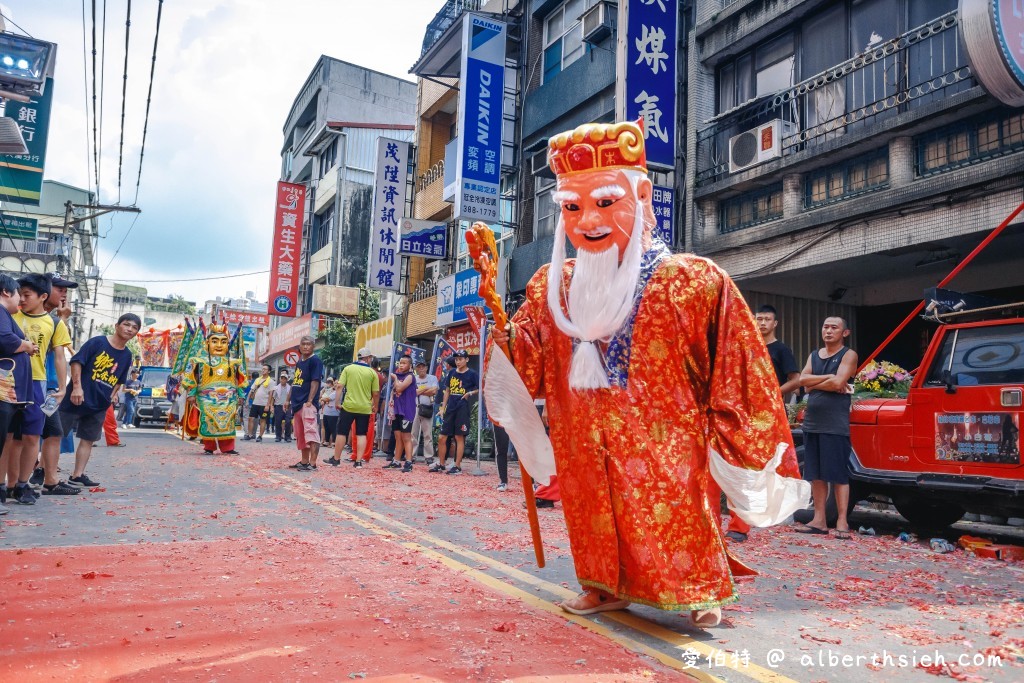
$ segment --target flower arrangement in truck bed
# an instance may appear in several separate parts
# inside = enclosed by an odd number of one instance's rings
[[[878,397],[882,398],[905,397],[908,393],[912,375],[901,367],[893,363],[885,361],[881,362],[872,361],[855,376],[854,381],[855,398],[865,398]]]

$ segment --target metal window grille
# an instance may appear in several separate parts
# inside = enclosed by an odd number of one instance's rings
[[[870,153],[854,158],[836,166],[807,174],[805,181],[804,208],[815,208],[888,187],[889,181],[888,150],[884,147]]]
[[[782,183],[745,193],[736,197],[722,201],[719,206],[720,214],[720,233],[728,233],[747,228],[781,218],[783,214],[782,201]]]
[[[919,136],[915,138],[916,156],[916,176],[921,177],[952,170],[1000,156],[1024,150],[1024,114],[1018,110],[1002,110],[995,115],[990,114],[954,124]]]

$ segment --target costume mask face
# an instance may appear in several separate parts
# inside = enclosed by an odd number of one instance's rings
[[[207,341],[207,347],[211,356],[225,356],[228,354],[229,340],[226,335],[214,334],[209,337]]]
[[[575,174],[560,178],[555,198],[559,202],[566,235],[575,248],[583,251],[600,252],[617,245],[620,262],[625,252],[634,228],[638,203],[653,224],[653,212],[651,208],[651,182],[641,178],[635,195],[625,172],[618,170],[606,170]]]

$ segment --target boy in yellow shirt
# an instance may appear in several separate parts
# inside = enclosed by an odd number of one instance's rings
[[[31,273],[23,276],[18,280],[21,296],[21,310],[12,316],[29,340],[37,345],[39,351],[31,357],[33,383],[32,390],[32,401],[25,409],[20,433],[9,434],[5,443],[3,456],[7,463],[7,479],[9,488],[28,483],[37,460],[40,438],[48,428],[62,434],[59,422],[55,423],[41,410],[46,397],[46,379],[45,356],[51,348],[60,350],[54,357],[58,380],[57,390],[54,394],[57,406],[65,394],[67,383],[67,362],[61,347],[71,347],[71,340],[67,328],[62,321],[56,323],[45,309],[45,303],[51,293],[50,279],[40,274]],[[35,494],[31,493],[17,497],[20,504],[34,504]]]

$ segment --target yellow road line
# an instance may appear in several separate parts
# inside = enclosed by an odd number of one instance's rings
[[[323,493],[338,503],[327,502],[308,492],[310,487],[282,474],[270,470],[269,475],[279,480],[300,496],[378,535],[395,540],[405,547],[413,548],[438,559],[449,566],[465,573],[479,582],[525,601],[533,606],[574,622],[634,650],[655,658],[667,666],[682,670],[700,680],[711,682],[720,681],[701,670],[630,638],[621,635],[591,620],[564,612],[553,603],[535,596],[419,543],[399,540],[396,532],[413,535],[423,541],[494,569],[513,579],[541,589],[563,599],[574,597],[575,592],[503,563],[498,560],[444,540],[328,492]],[[732,653],[663,627],[639,616],[624,611],[602,613],[602,617],[671,645],[676,649],[696,651],[704,660],[762,683],[798,683],[793,679],[751,663],[734,663]],[[381,524],[362,519],[360,515],[376,520]],[[239,457],[235,462],[255,463]]]

